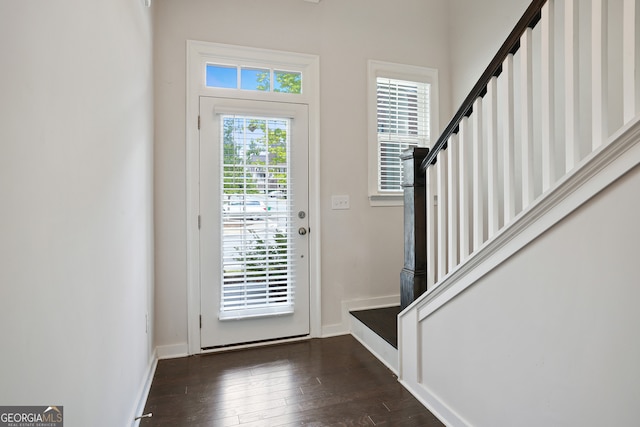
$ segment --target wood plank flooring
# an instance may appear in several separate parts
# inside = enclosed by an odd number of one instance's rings
[[[154,417],[141,420],[140,426],[206,427],[213,426],[291,426],[298,425],[321,426],[443,426],[440,422],[397,382],[397,377],[350,335],[336,337],[184,358],[159,361],[144,412],[152,412]]]

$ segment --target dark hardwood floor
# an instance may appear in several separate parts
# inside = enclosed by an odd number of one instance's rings
[[[140,426],[202,427],[207,426],[288,426],[299,425],[322,426],[443,426],[440,422],[397,382],[397,377],[350,335],[336,337],[184,358],[159,361],[144,412],[152,412],[154,417],[142,419]]]

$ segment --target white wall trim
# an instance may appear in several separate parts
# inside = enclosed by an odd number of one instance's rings
[[[381,308],[395,306],[400,304],[400,294],[394,295],[370,298],[366,299],[358,299],[342,301],[341,306],[341,322],[337,324],[322,326],[322,337],[325,338],[333,336],[345,335],[351,333],[350,311],[355,310],[361,310],[377,308]]]
[[[158,360],[171,359],[176,358],[185,357],[189,355],[189,347],[187,343],[159,346],[156,348],[157,356]]]
[[[611,136],[606,145],[593,152],[582,161],[579,166],[560,180],[527,209],[519,214],[512,223],[504,227],[492,240],[488,241],[464,263],[444,277],[440,284],[426,293],[400,314],[401,319],[409,310],[418,309],[418,322],[429,316],[532,241],[640,163],[640,116]]]
[[[187,40],[186,89],[186,176],[187,186],[186,193],[187,215],[186,223],[187,243],[187,287],[188,343],[187,354],[197,354],[201,352],[199,319],[200,307],[199,235],[197,225],[197,217],[199,213],[199,189],[197,184],[199,175],[199,131],[197,127],[200,96],[218,96],[222,93],[229,98],[229,90],[206,87],[203,78],[203,68],[207,61],[223,58],[236,62],[241,61],[246,65],[252,65],[246,58],[253,58],[253,65],[271,64],[283,66],[303,71],[304,86],[302,94],[262,93],[255,91],[235,91],[232,97],[248,99],[307,103],[309,110],[309,226],[311,232],[309,253],[310,289],[310,337],[317,337],[321,335],[321,242],[320,177],[320,127],[319,56],[198,41]]]
[[[341,322],[336,324],[322,326],[322,332],[321,337],[326,338],[345,335],[349,334],[348,328],[347,330]]]
[[[154,350],[149,361],[146,373],[141,382],[137,396],[136,403],[133,409],[133,413],[130,417],[132,427],[138,427],[140,423],[140,420],[135,420],[136,417],[142,415],[147,401],[152,382],[157,366],[158,359],[157,354],[157,350]]]

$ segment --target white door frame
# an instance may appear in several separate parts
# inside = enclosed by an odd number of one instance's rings
[[[199,206],[199,136],[198,121],[200,96],[231,97],[242,99],[268,100],[308,104],[309,113],[309,235],[310,337],[317,337],[321,336],[321,306],[320,247],[320,198],[319,73],[319,56],[293,53],[188,40],[186,47],[187,51],[186,102],[186,186],[187,278],[188,354],[201,354],[200,329],[200,239],[198,226]],[[272,93],[226,89],[218,89],[205,86],[205,67],[207,62],[251,66],[281,67],[284,71],[302,71],[302,94]]]

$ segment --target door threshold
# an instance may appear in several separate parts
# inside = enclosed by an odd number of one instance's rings
[[[254,341],[242,343],[206,347],[201,349],[201,354],[229,351],[245,349],[264,346],[276,345],[311,339],[310,334],[306,334],[302,335],[299,335],[287,337]]]

